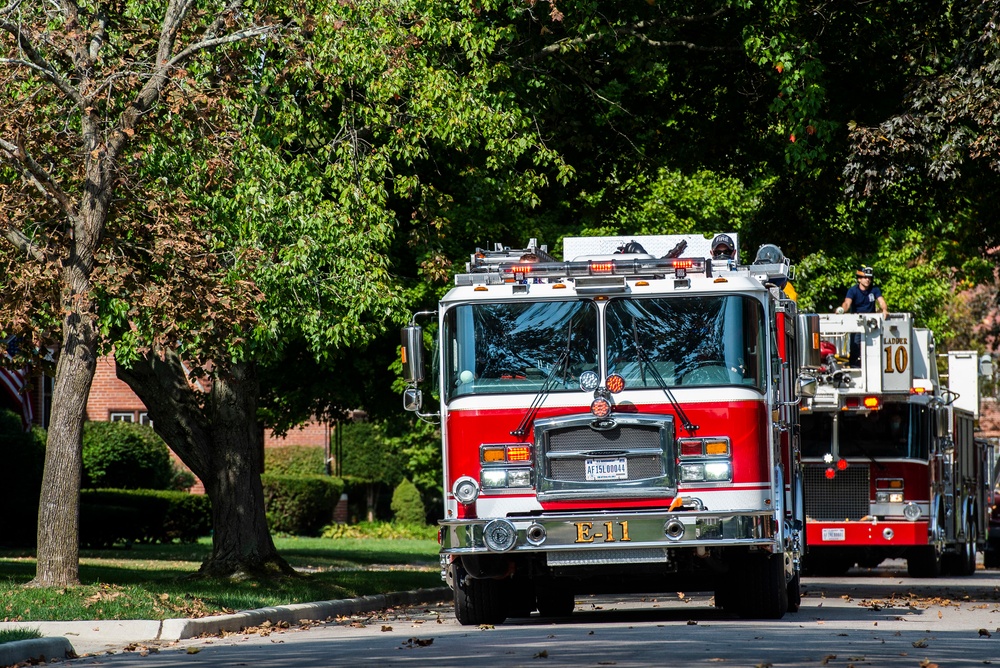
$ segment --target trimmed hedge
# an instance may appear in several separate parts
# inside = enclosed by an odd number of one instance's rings
[[[118,422],[85,422],[84,427],[82,456],[83,470],[82,487],[89,488],[137,489],[169,490],[174,477],[174,469],[167,446],[151,427],[134,423]]]
[[[101,490],[81,490],[80,540],[82,545],[93,547],[105,547],[118,543],[145,542],[194,542],[199,538],[210,534],[212,525],[210,500],[207,496],[175,491],[149,490],[99,489]]]
[[[333,510],[344,488],[344,480],[327,476],[285,476],[265,474],[260,477],[263,485],[265,508],[269,527],[272,532],[304,536],[315,536],[332,521]]]
[[[318,475],[326,475],[325,450],[322,446],[283,446],[265,448],[265,472],[270,475],[289,476]]]
[[[36,541],[38,505],[44,465],[46,434],[45,430],[37,427],[28,432],[24,431],[20,414],[8,409],[0,409],[0,460],[3,464],[3,472],[0,476],[0,505],[3,509],[3,518],[0,522],[0,545],[21,547],[34,545]]]

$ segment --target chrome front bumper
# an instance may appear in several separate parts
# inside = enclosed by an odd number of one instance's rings
[[[783,548],[774,514],[769,511],[748,510],[721,512],[699,511],[672,512],[584,513],[549,515],[526,518],[451,520],[441,521],[441,555],[497,554],[508,553],[523,554],[580,550],[629,550],[645,548],[685,548],[727,546],[768,546],[779,553]],[[488,541],[495,547],[487,547],[486,531],[488,523],[503,538],[505,534],[514,538],[497,548],[497,540]]]

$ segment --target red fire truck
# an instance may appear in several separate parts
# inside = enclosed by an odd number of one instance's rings
[[[801,405],[802,460],[804,467],[807,554],[804,560],[807,574],[840,575],[856,564],[872,568],[887,558],[905,558],[911,577],[935,577],[944,572],[965,576],[975,572],[977,551],[985,549],[991,500],[990,453],[986,443],[973,437],[978,410],[978,358],[974,352],[948,352],[948,388],[940,384],[933,332],[916,326],[910,313],[894,313],[883,319],[881,314],[820,314],[821,366],[816,373],[819,383],[814,396],[806,398]],[[851,340],[855,341],[857,366],[849,366]]]
[[[779,618],[799,606],[799,558],[804,521],[797,426],[799,398],[816,384],[799,380],[798,354],[815,340],[816,317],[798,316],[794,302],[781,289],[789,279],[790,265],[776,246],[763,246],[751,266],[708,258],[710,241],[700,236],[665,235],[630,238],[566,238],[562,262],[533,240],[525,249],[478,250],[434,312],[419,313],[402,332],[406,390],[403,404],[422,417],[440,419],[443,442],[445,518],[440,524],[442,576],[454,591],[457,619],[463,624],[502,623],[507,617],[569,615],[576,593],[714,591],[716,606],[746,617]],[[440,412],[421,414],[424,371],[420,318],[437,315],[435,363]]]

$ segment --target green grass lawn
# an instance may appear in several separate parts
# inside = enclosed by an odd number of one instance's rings
[[[211,580],[191,577],[211,550],[209,538],[194,544],[137,545],[129,549],[81,550],[79,587],[30,589],[22,586],[34,577],[36,564],[32,552],[0,549],[0,621],[28,621],[95,619],[160,619],[176,617],[195,617],[283,604],[340,599],[363,595],[441,586],[437,543],[432,540],[367,538],[361,539],[274,538],[279,553],[294,567],[302,571],[302,577],[263,581]]]

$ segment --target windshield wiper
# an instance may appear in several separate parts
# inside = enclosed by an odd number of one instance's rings
[[[700,428],[691,422],[654,364],[649,360],[647,352],[640,342],[636,318],[632,316],[632,328],[633,340],[636,350],[636,357],[639,364],[642,381],[645,387],[645,375],[647,366],[650,374],[664,393],[689,435],[693,435]]]
[[[567,326],[567,340],[566,347],[557,358],[538,392],[532,401],[527,412],[517,428],[509,433],[513,436],[520,437],[526,436],[535,415],[546,397],[553,389],[560,371],[562,371],[562,381],[565,386],[569,365],[573,328],[573,322],[572,317]]]

